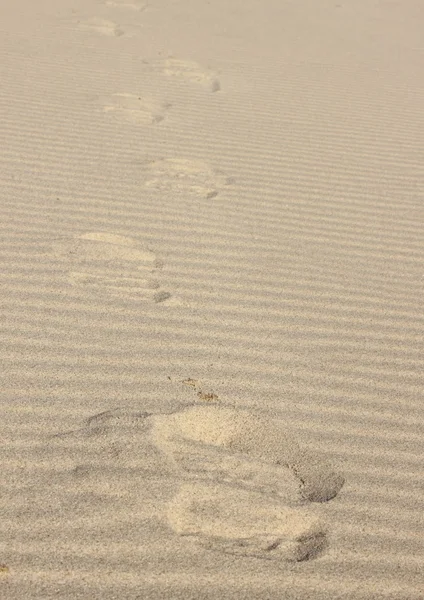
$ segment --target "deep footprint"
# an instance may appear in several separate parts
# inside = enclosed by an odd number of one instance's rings
[[[180,535],[191,536],[204,547],[228,553],[282,561],[300,561],[312,558],[319,554],[326,545],[326,526],[315,516],[308,511],[288,507],[273,499],[262,494],[224,485],[213,485],[202,483],[191,483],[183,485],[177,495],[169,504],[167,513],[168,521],[174,531]]]
[[[179,469],[185,472],[227,481],[236,481],[278,496],[296,503],[302,500],[321,502],[327,501],[336,496],[344,483],[344,478],[333,470],[329,464],[301,448],[279,422],[261,414],[248,410],[216,405],[212,406],[198,405],[176,413],[151,417],[153,422],[152,435],[155,443]]]
[[[237,409],[229,406],[199,404],[171,413],[138,412],[126,409],[118,409],[104,412],[89,419],[85,428],[79,430],[82,435],[90,437],[99,429],[114,429],[119,438],[119,429],[123,432],[128,425],[146,437],[146,442],[158,449],[173,472],[183,480],[199,481],[204,480],[216,483],[225,483],[271,496],[281,503],[295,507],[313,502],[325,502],[336,496],[344,483],[343,476],[335,472],[330,465],[318,457],[301,448],[285,428],[284,424],[261,413],[245,409]]]
[[[323,502],[335,497],[345,481],[326,463],[302,449],[286,431],[283,423],[253,410],[233,408],[227,405],[195,405],[170,413],[117,409],[93,416],[81,430],[60,436],[64,441],[69,435],[84,438],[85,457],[90,446],[99,457],[99,464],[108,461],[111,468],[115,463],[137,468],[144,477],[159,475],[180,487],[166,509],[167,522],[175,533],[193,540],[205,548],[232,554],[284,561],[300,561],[315,558],[327,546],[327,527],[313,512],[311,501]]]

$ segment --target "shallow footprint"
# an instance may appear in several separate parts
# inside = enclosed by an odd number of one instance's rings
[[[199,477],[236,482],[281,497],[287,502],[288,497],[294,505],[302,500],[323,502],[335,497],[344,483],[344,478],[335,472],[330,465],[311,453],[301,448],[285,429],[282,423],[253,411],[218,405],[198,405],[172,414],[152,416],[152,434],[155,445],[183,472],[195,474]]]
[[[203,161],[180,158],[171,158],[169,159],[159,159],[146,162],[147,179],[146,186],[162,192],[171,192],[175,194],[187,195],[209,199],[216,197],[221,190],[232,183],[232,179],[219,170],[214,169],[207,163]]]
[[[83,22],[79,22],[79,27],[82,29],[90,30],[103,35],[119,37],[124,35],[124,30],[118,25],[114,22],[109,20],[104,19],[95,17]]]
[[[168,104],[160,104],[152,100],[147,99],[135,94],[127,93],[116,93],[103,100],[103,104],[104,112],[127,119],[134,123],[141,125],[149,125],[163,121],[165,117],[165,112],[171,106]]]
[[[163,265],[153,252],[136,241],[128,237],[102,232],[90,232],[71,238],[63,239],[53,244],[52,250],[57,257],[66,260],[67,279],[70,284],[79,286],[91,291],[104,293],[125,298],[142,299],[148,300],[158,303],[169,299],[172,295],[161,287],[158,278]]]
[[[120,1],[116,0],[106,0],[105,4],[110,7],[117,8],[127,9],[137,11],[144,11],[148,6],[148,2],[128,2],[124,0]]]
[[[273,499],[262,494],[224,485],[214,485],[202,483],[188,483],[183,485],[175,497],[168,505],[167,516],[169,524],[176,533],[185,536],[191,536],[202,545],[208,548],[234,554],[286,561],[299,561],[315,557],[326,546],[326,527],[321,520],[308,511],[288,507]]]
[[[126,407],[107,411],[94,415],[86,420],[86,425],[78,429],[59,433],[51,437],[49,441],[50,447],[55,449],[58,457],[60,449],[66,458],[66,463],[74,466],[66,471],[76,476],[82,481],[90,482],[97,477],[99,468],[110,477],[119,478],[119,468],[123,468],[122,476],[131,469],[138,470],[138,476],[148,477],[172,475],[168,462],[157,447],[151,443],[149,432],[151,425],[149,420],[150,412],[146,411],[138,411]]]
[[[208,68],[202,68],[199,64],[194,61],[178,59],[178,58],[171,57],[165,60],[163,71],[167,75],[180,77],[201,85],[211,92],[218,92],[221,88],[220,82],[216,74]]]

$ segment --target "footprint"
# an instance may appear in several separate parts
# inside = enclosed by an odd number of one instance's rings
[[[213,169],[209,164],[203,161],[180,158],[161,159],[146,161],[145,165],[147,181],[145,185],[158,191],[166,193],[179,194],[186,196],[202,197],[208,199],[216,197],[223,188],[233,183],[232,178],[228,177],[221,171]]]
[[[167,513],[168,522],[176,533],[185,536],[191,536],[204,547],[228,553],[284,561],[300,561],[314,557],[322,551],[326,544],[326,527],[322,521],[308,511],[288,507],[273,499],[259,493],[226,486],[201,483],[189,483],[183,485],[173,500],[169,503]]]
[[[205,88],[211,92],[218,92],[221,88],[220,82],[216,74],[211,70],[203,68],[194,61],[177,59],[179,58],[170,57],[164,61],[163,73],[167,75],[179,77],[198,84]]]
[[[101,471],[121,480],[123,493],[130,486],[137,486],[137,481],[125,482],[125,474],[131,469],[138,473],[139,480],[142,486],[146,483],[146,479],[153,477],[160,477],[172,482],[172,474],[167,460],[151,441],[149,433],[151,426],[149,417],[151,413],[147,411],[137,411],[125,407],[102,412],[88,419],[84,427],[71,431],[62,432],[51,437],[49,441],[50,448],[55,450],[57,456],[68,456],[66,461],[68,474],[78,478],[80,487],[83,481],[88,485],[95,485]],[[102,485],[107,488],[106,474],[102,481]],[[72,455],[69,457],[69,448],[72,448]]]
[[[127,427],[133,429],[144,430],[146,427],[146,419],[153,413],[145,411],[137,411],[125,408],[106,410],[87,419],[87,426],[83,429],[78,431],[99,430],[100,428]]]
[[[148,6],[148,2],[125,2],[127,1],[106,0],[105,4],[110,7],[117,8],[127,9],[137,11],[144,11]]]
[[[335,497],[344,484],[344,478],[333,470],[331,466],[314,454],[301,448],[285,428],[282,422],[255,411],[221,404],[196,404],[175,412],[156,413],[119,409],[104,412],[90,418],[80,433],[89,437],[101,429],[115,430],[129,426],[135,431],[143,432],[161,453],[176,474],[186,480],[222,482],[271,496],[292,506],[302,506],[312,502],[325,502]]]
[[[91,30],[106,36],[113,36],[118,37],[124,35],[124,30],[118,25],[112,21],[107,20],[100,18],[92,18],[88,20],[83,22],[79,22],[79,27],[82,29]]]
[[[116,93],[107,98],[103,99],[103,108],[105,113],[125,118],[134,123],[141,125],[149,125],[163,121],[166,110],[172,105],[158,103],[135,94],[127,93]]]
[[[328,501],[337,494],[344,482],[343,477],[335,473],[329,465],[299,447],[283,427],[274,420],[255,412],[218,405],[213,406],[197,405],[172,414],[148,417],[153,421],[152,437],[155,444],[184,475],[192,475],[193,480],[182,484],[180,490],[169,504],[167,514],[169,525],[178,534],[191,537],[204,547],[229,553],[283,561],[299,561],[313,558],[326,547],[326,527],[309,508],[308,503]]]
[[[157,413],[120,409],[104,412],[92,417],[83,429],[58,436],[62,439],[71,436],[86,440],[81,446],[87,458],[89,449],[100,454],[97,464],[106,461],[113,472],[113,464],[132,466],[149,477],[161,477],[169,490],[168,503],[164,516],[174,533],[193,540],[205,548],[233,554],[285,561],[300,561],[313,558],[323,551],[327,543],[327,527],[314,513],[311,502],[323,502],[335,497],[345,480],[322,460],[301,448],[286,431],[283,423],[256,411],[222,405],[198,404],[170,413]],[[80,470],[84,477],[90,465],[85,464]]]
[[[159,280],[163,264],[152,251],[131,238],[104,232],[89,232],[76,237],[59,240],[53,244],[52,249],[55,256],[65,261],[64,269],[66,269],[68,283],[82,287],[90,291],[104,293],[124,298],[141,299],[149,300],[158,303],[163,302],[171,298],[171,294],[162,288]]]
[[[344,483],[344,478],[333,471],[330,465],[313,454],[301,448],[280,423],[259,413],[222,405],[196,405],[182,411],[167,415],[152,416],[153,424],[152,434],[155,443],[176,467],[184,472],[244,485],[280,497],[294,505],[306,501],[323,502],[335,497]]]

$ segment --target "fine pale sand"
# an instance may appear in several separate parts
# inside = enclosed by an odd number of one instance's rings
[[[424,279],[424,93],[422,41],[424,14],[421,1],[235,0],[22,0],[0,3],[0,332],[0,600],[422,600],[424,596],[424,471],[423,467]]]

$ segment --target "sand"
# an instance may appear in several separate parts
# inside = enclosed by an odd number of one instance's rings
[[[0,295],[1,317],[0,372],[0,598],[6,600],[396,600],[424,599],[424,527],[423,504],[424,242],[423,9],[420,1],[237,0],[22,0],[0,5]]]

